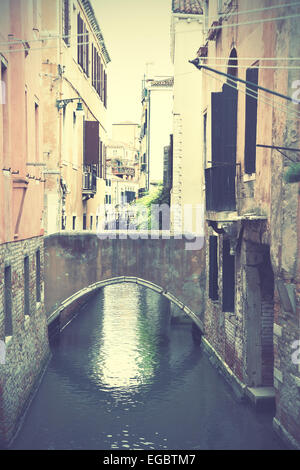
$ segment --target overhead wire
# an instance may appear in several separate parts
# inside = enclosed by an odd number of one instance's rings
[[[213,28],[214,30],[218,30],[229,27],[241,26],[245,25],[260,24],[268,22],[273,21],[285,20],[295,18],[300,16],[300,14],[292,14],[294,15],[289,15],[277,17],[260,19],[256,20],[252,20],[243,22],[234,23],[226,24],[222,23],[221,25],[215,26]],[[176,34],[185,34],[193,32],[200,32],[198,28],[193,30],[177,31]]]
[[[90,33],[81,33],[66,35],[51,35],[38,38],[34,39],[27,39],[23,40],[21,39],[13,41],[0,41],[0,45],[7,45],[18,44],[24,42],[29,42],[27,43],[36,42],[40,42],[48,40],[59,39],[65,39],[73,37],[84,36]],[[240,11],[228,12],[222,12],[218,15],[228,14],[231,16],[239,14],[243,15],[244,14],[254,13],[259,12],[268,11],[280,8],[291,7],[295,7],[300,6],[300,2],[293,2],[280,5],[272,5],[272,6],[255,9],[244,10]],[[213,16],[207,18],[209,20],[213,20],[217,17]]]
[[[285,112],[289,117],[296,118],[296,117],[300,118],[300,112],[297,111],[290,108],[285,105],[282,105],[276,102],[272,99],[266,97],[259,96],[253,89],[246,86],[245,92],[240,86],[237,86],[237,83],[233,80],[228,78],[228,82],[221,79],[213,75],[205,70],[203,70],[203,73],[211,78],[212,78],[237,90],[248,96],[252,97],[258,101],[258,99],[263,103],[278,109],[282,112]],[[232,81],[235,85],[231,84]]]

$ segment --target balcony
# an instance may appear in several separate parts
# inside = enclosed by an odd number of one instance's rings
[[[116,167],[112,167],[112,173],[113,175],[122,176],[127,175],[125,176],[130,176],[134,177],[135,176],[135,172],[134,168],[122,166],[114,166]]]
[[[205,170],[206,194],[206,211],[236,211],[235,181],[236,173],[236,164],[219,164]]]
[[[96,193],[97,189],[97,177],[96,172],[84,172],[83,175],[83,185],[82,189],[83,199],[84,200],[91,198],[93,198]]]

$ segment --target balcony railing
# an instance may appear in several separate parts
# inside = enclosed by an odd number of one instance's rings
[[[135,172],[134,168],[127,167],[123,166],[114,166],[116,167],[112,167],[112,174],[117,175],[122,175],[133,176],[133,177],[135,176]]]
[[[83,194],[95,194],[97,189],[97,176],[95,172],[84,172],[83,175]]]
[[[205,170],[206,194],[206,211],[232,211],[236,210],[235,182],[236,172],[236,164],[219,164]]]

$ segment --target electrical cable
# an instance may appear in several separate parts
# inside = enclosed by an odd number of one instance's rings
[[[258,99],[265,104],[266,104],[273,107],[271,108],[276,108],[280,109],[281,112],[286,112],[287,116],[291,117],[295,119],[296,117],[300,118],[300,112],[293,110],[289,108],[285,105],[281,105],[277,103],[274,103],[274,100],[264,97],[264,98],[260,96],[256,93],[250,88],[246,86],[246,91],[242,90],[239,86],[236,86],[237,84],[234,80],[228,79],[230,81],[228,82],[223,81],[222,79],[215,76],[211,74],[205,70],[203,70],[204,74],[211,78],[212,78],[220,82],[229,86],[234,89],[239,91],[248,96],[249,96],[258,101]],[[234,82],[235,84],[234,86],[231,82]],[[290,115],[294,114],[294,116]]]

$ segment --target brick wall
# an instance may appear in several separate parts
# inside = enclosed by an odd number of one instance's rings
[[[44,285],[43,274],[44,270],[43,237],[35,237],[30,239],[0,245],[0,339],[6,343],[6,360],[4,365],[0,365],[0,412],[1,416],[0,425],[0,445],[6,445],[14,436],[27,404],[35,389],[36,384],[44,369],[50,355],[44,306]],[[11,266],[12,333],[10,337],[5,336],[5,314],[4,273],[7,266]],[[24,315],[24,259],[27,255],[29,259],[29,315]],[[40,285],[41,301],[37,303],[36,272],[36,253],[39,249],[40,253]]]

